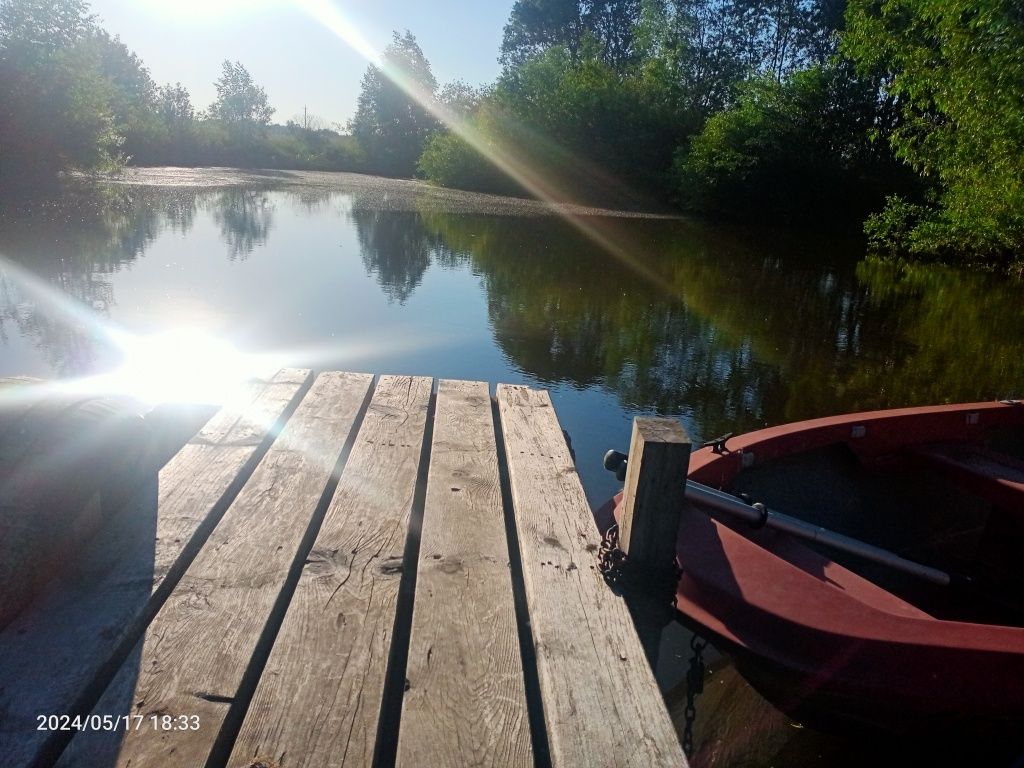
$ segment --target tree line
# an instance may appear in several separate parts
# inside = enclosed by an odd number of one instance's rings
[[[63,170],[107,171],[126,163],[145,165],[224,165],[258,167],[362,170],[360,151],[351,137],[326,128],[318,118],[307,116],[280,126],[269,124],[274,112],[264,91],[240,62],[225,61],[215,82],[216,100],[205,109],[197,109],[188,91],[180,83],[157,85],[139,57],[101,27],[85,0],[0,0],[0,185],[36,185]]]
[[[503,69],[495,82],[479,88],[458,82],[439,85],[414,35],[396,33],[379,62],[366,68],[356,113],[342,134],[304,120],[277,127],[265,93],[239,62],[224,62],[214,104],[199,113],[181,84],[156,86],[140,60],[96,23],[84,0],[0,0],[0,178],[26,177],[67,167],[102,168],[126,159],[137,164],[228,165],[364,171],[396,176],[419,175],[439,184],[486,191],[536,194],[537,186],[587,202],[638,206],[669,205],[711,216],[758,218],[799,225],[863,226],[874,250],[895,256],[936,257],[1024,269],[1024,7],[1006,0],[515,0],[498,54]]]
[[[873,251],[896,256],[931,257],[1024,271],[1024,6],[1013,0],[516,0],[499,51],[503,69],[496,82],[481,89],[449,86],[436,92],[439,104],[463,122],[463,131],[438,127],[415,134],[424,147],[415,169],[439,184],[498,192],[514,191],[520,186],[495,159],[512,158],[542,172],[547,186],[595,202],[647,205],[660,200],[706,215],[830,227],[863,226]],[[428,65],[409,39],[397,37],[385,55],[385,67],[403,68],[402,61],[415,54],[420,90],[435,91]],[[370,132],[362,143],[386,142],[386,136]],[[414,171],[407,158],[402,173]]]

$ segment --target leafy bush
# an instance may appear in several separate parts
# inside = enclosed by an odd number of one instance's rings
[[[841,64],[826,68],[814,68],[800,72],[780,83],[770,78],[757,78],[742,84],[736,105],[710,117],[701,132],[676,154],[676,169],[681,201],[688,209],[716,214],[753,216],[775,220],[842,224],[861,221],[871,209],[880,205],[885,190],[907,185],[886,148],[869,140],[869,130],[883,120],[882,109],[870,84],[849,77],[848,69]]]
[[[887,137],[896,152],[931,188],[926,211],[917,211],[913,225],[905,226],[905,204],[897,202],[867,225],[874,240],[902,253],[961,256],[966,259],[1020,259],[1024,252],[1024,13],[1021,4],[1012,0],[851,0],[847,13],[847,28],[842,48],[865,71],[883,72],[889,93],[898,100],[900,120]]]
[[[906,251],[908,241],[917,224],[929,210],[924,206],[910,203],[902,197],[893,195],[888,197],[883,211],[871,215],[865,223],[864,228],[869,240],[869,244],[876,253],[891,256],[898,256]]]
[[[589,185],[603,184],[606,188],[588,190],[592,197],[625,198],[645,193],[662,197],[668,188],[666,171],[671,165],[673,148],[694,128],[677,105],[668,70],[653,61],[622,74],[585,46],[576,62],[564,48],[555,47],[503,73],[494,94],[495,103],[509,124],[508,130],[523,136],[522,155],[542,170],[563,179],[565,187],[583,190]]]
[[[428,179],[443,186],[465,189],[493,192],[508,192],[508,183],[482,155],[456,134],[447,131],[434,135],[427,143],[418,163],[418,170]]]

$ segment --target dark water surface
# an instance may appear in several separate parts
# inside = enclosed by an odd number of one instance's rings
[[[999,398],[1024,393],[1024,284],[938,266],[897,267],[860,258],[860,243],[798,238],[778,231],[739,232],[686,221],[628,218],[596,220],[629,246],[629,254],[616,259],[556,215],[501,215],[442,211],[369,180],[354,190],[307,187],[182,188],[114,185],[96,194],[3,213],[0,224],[0,375],[75,376],[113,365],[116,358],[88,319],[145,335],[184,325],[212,334],[247,352],[276,351],[288,365],[538,384],[551,390],[562,424],[571,434],[584,484],[593,502],[607,497],[616,484],[598,465],[606,447],[627,447],[631,417],[654,413],[681,417],[694,440],[851,410]],[[16,265],[72,298],[82,313],[69,316],[38,297]]]
[[[97,323],[149,335],[187,324],[247,352],[274,352],[289,366],[527,383],[548,388],[575,448],[580,473],[592,503],[615,491],[616,481],[599,467],[607,447],[627,448],[632,417],[643,413],[679,416],[694,439],[853,410],[998,398],[1024,395],[1024,284],[940,266],[901,267],[862,258],[862,243],[711,226],[688,221],[626,217],[583,219],[619,244],[615,257],[559,216],[496,201],[438,206],[405,184],[365,178],[354,186],[281,184],[272,180],[238,186],[110,186],[41,204],[7,205],[0,217],[0,375],[77,376],[114,366],[119,358]],[[63,305],[48,298],[43,284],[72,299]]]

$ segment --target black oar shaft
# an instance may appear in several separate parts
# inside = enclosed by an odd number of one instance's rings
[[[840,551],[849,553],[942,586],[948,586],[954,578],[947,572],[906,559],[893,552],[761,506],[753,506],[729,494],[693,481],[687,481],[686,492],[687,499],[698,506],[726,514],[746,521],[752,524],[778,530],[799,538],[819,543]]]

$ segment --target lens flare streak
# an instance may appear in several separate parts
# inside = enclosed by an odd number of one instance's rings
[[[499,170],[536,198],[545,202],[554,204],[574,201],[574,195],[551,175],[535,167],[511,148],[490,140],[472,125],[437,101],[434,95],[398,68],[389,64],[331,0],[296,0],[299,7],[376,67],[398,87]],[[556,206],[555,211],[597,246],[670,295],[676,295],[671,287],[637,257],[635,247],[612,223],[572,213]],[[554,148],[567,164],[579,167],[583,164],[563,149]],[[535,140],[552,144],[543,137],[534,135]]]

